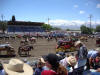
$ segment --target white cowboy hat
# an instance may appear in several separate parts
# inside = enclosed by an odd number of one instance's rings
[[[44,59],[41,57],[40,60],[42,63],[46,63]]]
[[[82,44],[82,42],[80,41],[76,41],[75,44],[75,46],[79,46],[77,45]]]
[[[18,59],[11,59],[8,64],[4,64],[3,62],[4,71],[9,75],[33,75],[33,71],[32,67],[27,64],[26,64],[22,61]]]
[[[67,63],[71,65],[71,66],[75,66],[77,62],[76,58],[73,56],[69,56],[67,59]]]

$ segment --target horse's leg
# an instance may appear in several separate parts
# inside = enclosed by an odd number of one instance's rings
[[[28,57],[29,55],[29,50],[28,52]]]
[[[25,55],[27,55],[27,52],[25,50]]]
[[[1,52],[0,50],[0,54],[1,56]]]
[[[21,50],[19,46],[18,50],[18,54],[21,55]]]

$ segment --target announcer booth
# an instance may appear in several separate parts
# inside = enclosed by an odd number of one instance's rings
[[[42,25],[45,23],[36,22],[32,22],[18,21],[8,21],[8,26],[7,31],[8,33],[13,32],[13,33],[20,32],[44,32],[44,28],[43,30]]]

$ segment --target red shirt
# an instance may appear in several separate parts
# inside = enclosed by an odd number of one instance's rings
[[[40,74],[43,75],[57,75],[57,73],[51,70],[45,70]]]

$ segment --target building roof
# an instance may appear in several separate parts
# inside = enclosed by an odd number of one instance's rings
[[[18,25],[31,26],[41,26],[45,23],[39,22],[31,22],[19,21],[8,21],[8,25]]]

